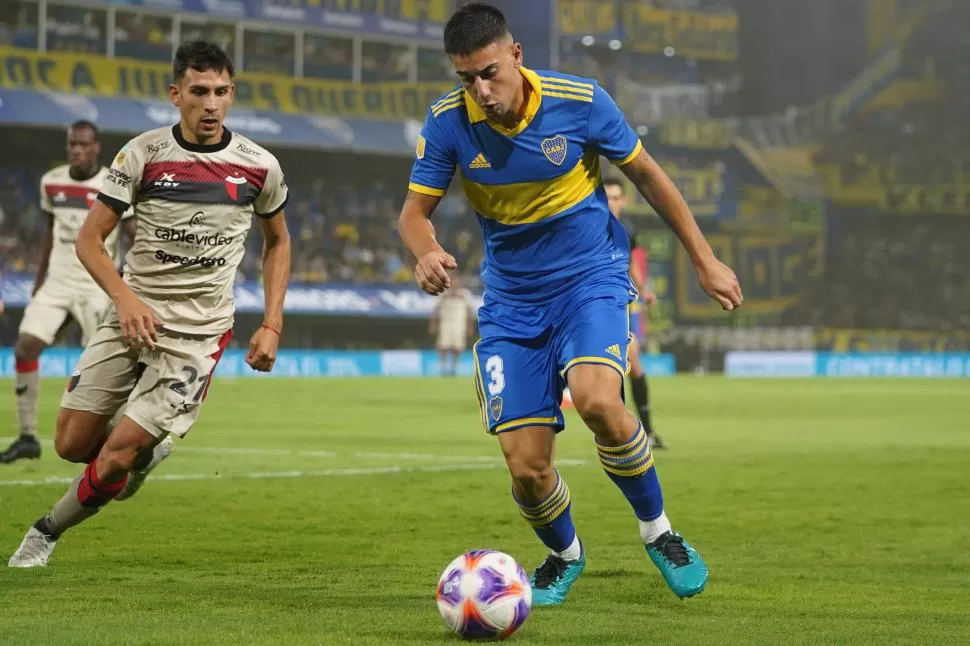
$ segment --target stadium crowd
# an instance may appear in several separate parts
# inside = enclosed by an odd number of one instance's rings
[[[965,251],[966,241],[970,239],[970,223],[965,216],[905,216],[845,214],[844,218],[835,224],[824,274],[785,315],[785,324],[850,329],[904,329],[918,331],[951,332],[970,329],[970,258]]]
[[[359,182],[343,179],[337,182],[320,177],[303,182],[290,182],[293,199],[287,209],[293,241],[293,280],[301,282],[407,282],[411,280],[411,263],[398,241],[396,225],[403,190],[399,179],[370,179],[362,175]],[[46,221],[39,208],[38,184],[42,169],[3,168],[0,174],[0,272],[31,273],[35,272]],[[451,250],[472,281],[482,258],[480,229],[466,202],[457,195],[449,195],[436,213],[436,228],[445,246]],[[258,279],[260,272],[260,236],[249,237],[246,256],[240,268],[240,279]]]

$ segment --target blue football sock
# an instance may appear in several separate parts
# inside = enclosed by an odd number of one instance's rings
[[[629,442],[620,446],[613,447],[597,444],[600,462],[610,478],[621,490],[633,509],[638,519],[648,522],[657,518],[663,513],[663,496],[648,439],[641,423]]]
[[[552,493],[543,501],[533,504],[516,499],[521,514],[533,527],[536,534],[542,542],[554,552],[563,552],[572,544],[576,536],[576,531],[570,514],[571,502],[569,490],[564,481],[556,472],[557,481]]]

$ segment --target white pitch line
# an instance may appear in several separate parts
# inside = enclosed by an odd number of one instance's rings
[[[318,470],[299,470],[268,472],[246,472],[226,475],[213,473],[187,474],[160,474],[150,477],[154,481],[230,480],[235,479],[287,479],[321,477],[344,477],[409,473],[431,473],[488,470],[500,468],[500,464],[480,464],[455,464],[432,466],[395,466],[367,468],[342,468]],[[24,487],[69,484],[73,481],[73,477],[59,476],[50,476],[41,479],[0,480],[0,486],[20,486]]]
[[[289,456],[320,458],[335,458],[343,456],[337,452],[326,450],[301,450],[254,447],[210,447],[188,446],[178,443],[175,449],[176,453],[224,455]],[[425,461],[492,463],[504,464],[504,460],[501,456],[459,455],[446,455],[406,452],[355,452],[344,456],[359,459]],[[565,466],[582,466],[586,464],[586,460],[576,459],[559,459],[555,463]],[[0,442],[10,441],[15,438],[0,437]],[[42,445],[53,446],[52,441],[43,440]]]

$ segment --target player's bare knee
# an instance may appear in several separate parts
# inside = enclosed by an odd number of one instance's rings
[[[15,358],[17,362],[30,362],[38,360],[45,346],[43,342],[36,338],[28,335],[21,334],[18,338],[15,347]]]
[[[530,499],[541,499],[554,484],[555,476],[551,461],[545,456],[511,456],[506,458],[509,470],[516,489]]]
[[[55,450],[58,456],[67,461],[75,463],[87,463],[91,450],[89,438],[83,436],[69,412],[62,409],[58,416],[56,432],[54,442]]]
[[[56,453],[64,460],[76,463],[87,463],[93,460],[104,438],[105,428],[102,416],[92,413],[65,408],[61,408],[58,413],[54,443]]]
[[[139,448],[133,444],[117,447],[105,447],[98,456],[97,461],[98,473],[103,480],[114,481],[119,479],[131,471],[139,455]]]
[[[601,434],[618,423],[617,415],[622,416],[624,409],[623,403],[618,393],[614,393],[604,388],[596,388],[583,391],[572,392],[573,403],[584,422],[597,434]]]

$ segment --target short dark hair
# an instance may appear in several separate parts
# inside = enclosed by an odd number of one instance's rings
[[[472,2],[457,10],[446,23],[444,31],[444,49],[446,54],[451,55],[466,56],[484,48],[509,34],[507,22],[502,12],[493,6],[483,2]]]
[[[79,120],[72,123],[69,127],[68,132],[80,129],[88,129],[92,131],[95,141],[99,141],[99,130],[95,124],[88,120]]]
[[[176,52],[173,63],[173,77],[176,83],[182,79],[189,68],[202,72],[213,70],[217,72],[227,71],[231,79],[234,75],[234,67],[230,58],[219,45],[203,40],[194,40],[183,43]]]
[[[614,177],[609,177],[603,180],[604,187],[609,186],[617,186],[621,189],[621,194],[625,194],[626,188],[622,181],[618,178]]]

